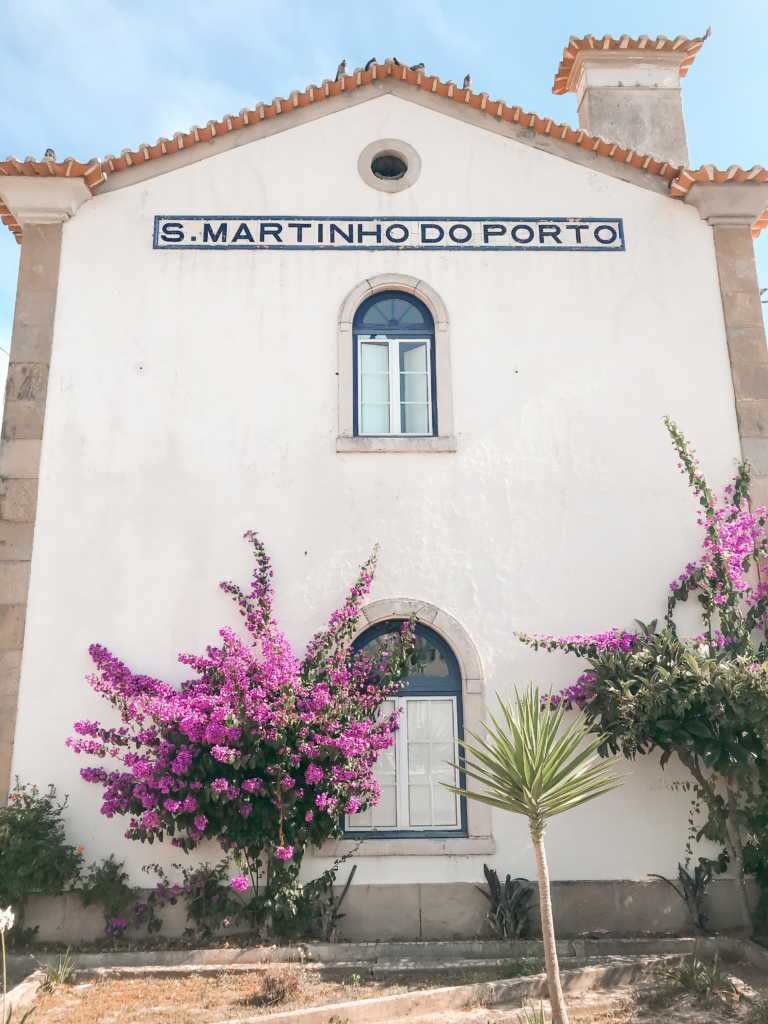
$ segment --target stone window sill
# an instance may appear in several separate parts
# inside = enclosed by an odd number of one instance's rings
[[[452,855],[456,856],[477,855],[493,855],[495,851],[495,842],[493,837],[474,836],[476,837],[393,839],[371,839],[362,843],[356,857],[401,856],[429,856]],[[325,843],[319,855],[336,858],[352,852],[357,844],[357,840],[345,839],[340,841]]]
[[[338,436],[336,443],[336,452],[341,453],[354,453],[365,452],[384,453],[388,452],[395,453],[421,452],[452,453],[457,451],[457,440],[454,436],[408,437]]]

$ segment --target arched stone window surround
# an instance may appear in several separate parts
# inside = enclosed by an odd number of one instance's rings
[[[459,663],[462,680],[462,696],[465,728],[478,730],[478,725],[484,718],[484,686],[482,666],[478,652],[469,634],[457,620],[441,609],[427,602],[406,598],[378,600],[362,607],[361,623],[356,635],[360,635],[371,626],[395,617],[404,618],[414,617],[438,633],[451,647]],[[495,844],[491,832],[491,807],[473,800],[467,800],[468,837],[456,838],[378,839],[363,843],[356,857],[385,856],[488,855],[495,853]],[[356,841],[344,840],[336,843],[326,843],[320,856],[338,856],[353,849]],[[468,789],[481,788],[470,778],[468,782]]]
[[[337,442],[337,452],[456,452],[456,442],[454,431],[449,319],[447,307],[436,291],[423,280],[407,275],[388,273],[368,278],[356,285],[346,297],[339,312],[338,333],[339,428]],[[387,290],[396,290],[415,295],[427,305],[435,323],[435,360],[437,415],[439,435],[431,437],[355,437],[353,426],[353,383],[352,328],[356,308],[369,296]]]

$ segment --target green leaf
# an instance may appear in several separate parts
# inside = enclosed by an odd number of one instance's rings
[[[675,719],[664,719],[656,722],[657,727],[664,732],[668,732],[670,733],[678,729],[681,723]]]
[[[699,719],[689,719],[684,721],[684,726],[686,730],[695,736],[703,738],[712,738],[712,734],[708,727]]]

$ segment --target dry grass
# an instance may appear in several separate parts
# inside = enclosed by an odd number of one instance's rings
[[[212,1022],[297,1009],[400,993],[404,986],[355,977],[341,981],[324,981],[316,974],[294,964],[273,964],[263,972],[238,975],[223,972],[214,978],[208,977],[115,980],[59,987],[51,994],[43,994],[37,1000],[32,1024],[161,1024],[208,1024]]]

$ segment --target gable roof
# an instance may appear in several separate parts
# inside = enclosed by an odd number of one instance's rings
[[[670,197],[681,198],[695,181],[768,181],[768,170],[758,165],[747,171],[734,164],[724,172],[708,164],[696,170],[675,166],[649,155],[643,155],[549,118],[542,118],[536,112],[525,113],[520,106],[510,106],[503,100],[491,101],[487,93],[477,93],[418,71],[389,58],[382,64],[372,63],[367,70],[359,69],[334,81],[325,79],[320,87],[311,84],[302,92],[295,89],[287,99],[275,98],[271,104],[259,103],[252,109],[243,108],[237,116],[227,114],[219,121],[209,121],[205,127],[193,126],[188,133],[177,132],[172,139],[160,138],[155,145],[141,144],[136,151],[124,149],[118,158],[111,155],[83,163],[70,156],[60,161],[27,157],[23,162],[12,156],[0,162],[0,175],[38,177],[81,177],[94,195],[114,175],[192,148],[199,144],[273,119],[342,94],[371,86],[375,82],[389,77],[415,90],[433,94],[449,103],[462,105],[479,119],[489,117],[518,126],[657,177],[668,183]],[[22,229],[9,210],[0,201],[0,219],[21,242]],[[759,233],[768,218],[767,213],[754,224],[753,235]],[[618,46],[622,43],[605,36]]]
[[[679,35],[674,41],[661,34],[654,41],[644,34],[635,39],[626,34],[616,40],[608,34],[598,41],[592,34],[581,38],[571,36],[555,77],[552,93],[562,95],[569,91],[568,86],[571,73],[579,51],[590,50],[617,51],[621,50],[640,51],[679,51],[686,54],[679,68],[679,78],[685,77],[697,54],[711,33],[710,27],[704,36],[693,39]]]

